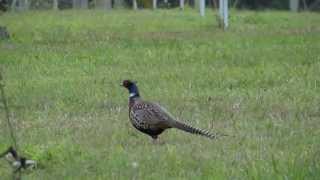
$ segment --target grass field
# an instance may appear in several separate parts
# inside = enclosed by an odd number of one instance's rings
[[[177,10],[139,11],[120,10],[109,12],[91,11],[66,11],[56,12],[46,11],[4,14],[0,16],[0,25],[8,26],[12,40],[0,41],[0,65],[5,77],[6,89],[12,117],[16,128],[20,150],[26,155],[38,161],[38,170],[24,173],[23,179],[33,180],[80,179],[296,179],[318,179],[320,175],[320,13],[292,13],[276,11],[253,12],[245,11],[231,11],[230,30],[224,32],[217,28],[215,13],[208,10],[205,18],[200,18],[196,11],[189,10],[182,12]],[[128,92],[119,86],[122,79],[137,79],[143,98],[159,102],[180,119],[195,126],[235,136],[212,140],[188,134],[177,130],[168,130],[161,137],[165,145],[153,145],[149,137],[134,130],[128,119],[127,100]],[[5,122],[3,109],[1,109],[0,134],[0,151],[6,149],[11,142]],[[4,160],[0,160],[0,179],[9,179],[11,171]]]

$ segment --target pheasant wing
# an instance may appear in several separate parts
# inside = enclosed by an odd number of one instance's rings
[[[136,120],[140,122],[141,125],[149,126],[149,128],[155,127],[158,128],[163,128],[163,129],[171,127],[169,122],[174,120],[172,116],[163,108],[160,105],[153,103],[145,101],[135,105],[132,110],[133,114],[132,114]]]

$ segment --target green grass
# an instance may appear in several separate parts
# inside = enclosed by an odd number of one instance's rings
[[[214,13],[208,11],[206,18],[200,18],[196,11],[188,10],[184,12],[176,10],[138,11],[121,10],[109,12],[91,11],[65,11],[57,12],[43,11],[0,15],[0,24],[7,26],[11,34],[11,40],[0,42],[0,65],[5,77],[7,95],[21,151],[26,155],[38,161],[39,165],[38,169],[24,174],[24,179],[185,179],[317,179],[320,174],[320,15],[316,13],[293,13],[273,11],[256,12],[238,11],[231,11],[230,28],[227,32],[218,29]],[[159,102],[179,118],[195,126],[229,134],[234,136],[212,141],[205,138],[191,135],[175,130],[168,130],[161,137],[165,145],[153,145],[150,138],[134,130],[128,121],[127,99],[129,93],[118,85],[122,79],[137,79],[142,96],[146,99]],[[0,151],[4,150],[11,142],[6,127],[3,109],[1,109]],[[10,169],[4,160],[0,160],[0,179],[10,179]]]

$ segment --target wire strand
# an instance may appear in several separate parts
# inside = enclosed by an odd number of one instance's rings
[[[13,125],[11,122],[10,117],[10,113],[8,103],[5,94],[5,84],[3,79],[2,72],[0,72],[0,88],[2,100],[2,102],[4,106],[5,115],[7,122],[7,124],[9,128],[11,138],[13,142],[13,145],[15,149],[18,153],[19,150],[18,148],[17,138],[15,134]],[[15,180],[21,180],[22,176],[20,169],[17,171],[13,171],[12,174],[12,179]]]
[[[4,85],[5,87],[3,77],[1,71],[0,73],[0,88],[2,100],[2,102],[4,106],[5,115],[8,127],[9,127],[10,135],[13,142],[14,147],[18,152],[18,147],[16,135],[15,136],[13,124],[11,122],[10,117],[10,113],[7,101],[5,94]]]

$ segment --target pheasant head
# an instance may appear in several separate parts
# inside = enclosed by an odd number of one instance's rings
[[[128,88],[129,93],[129,97],[131,98],[136,97],[140,97],[138,88],[136,84],[137,83],[136,81],[128,80],[124,80],[121,85],[122,86],[126,88],[127,90]]]

